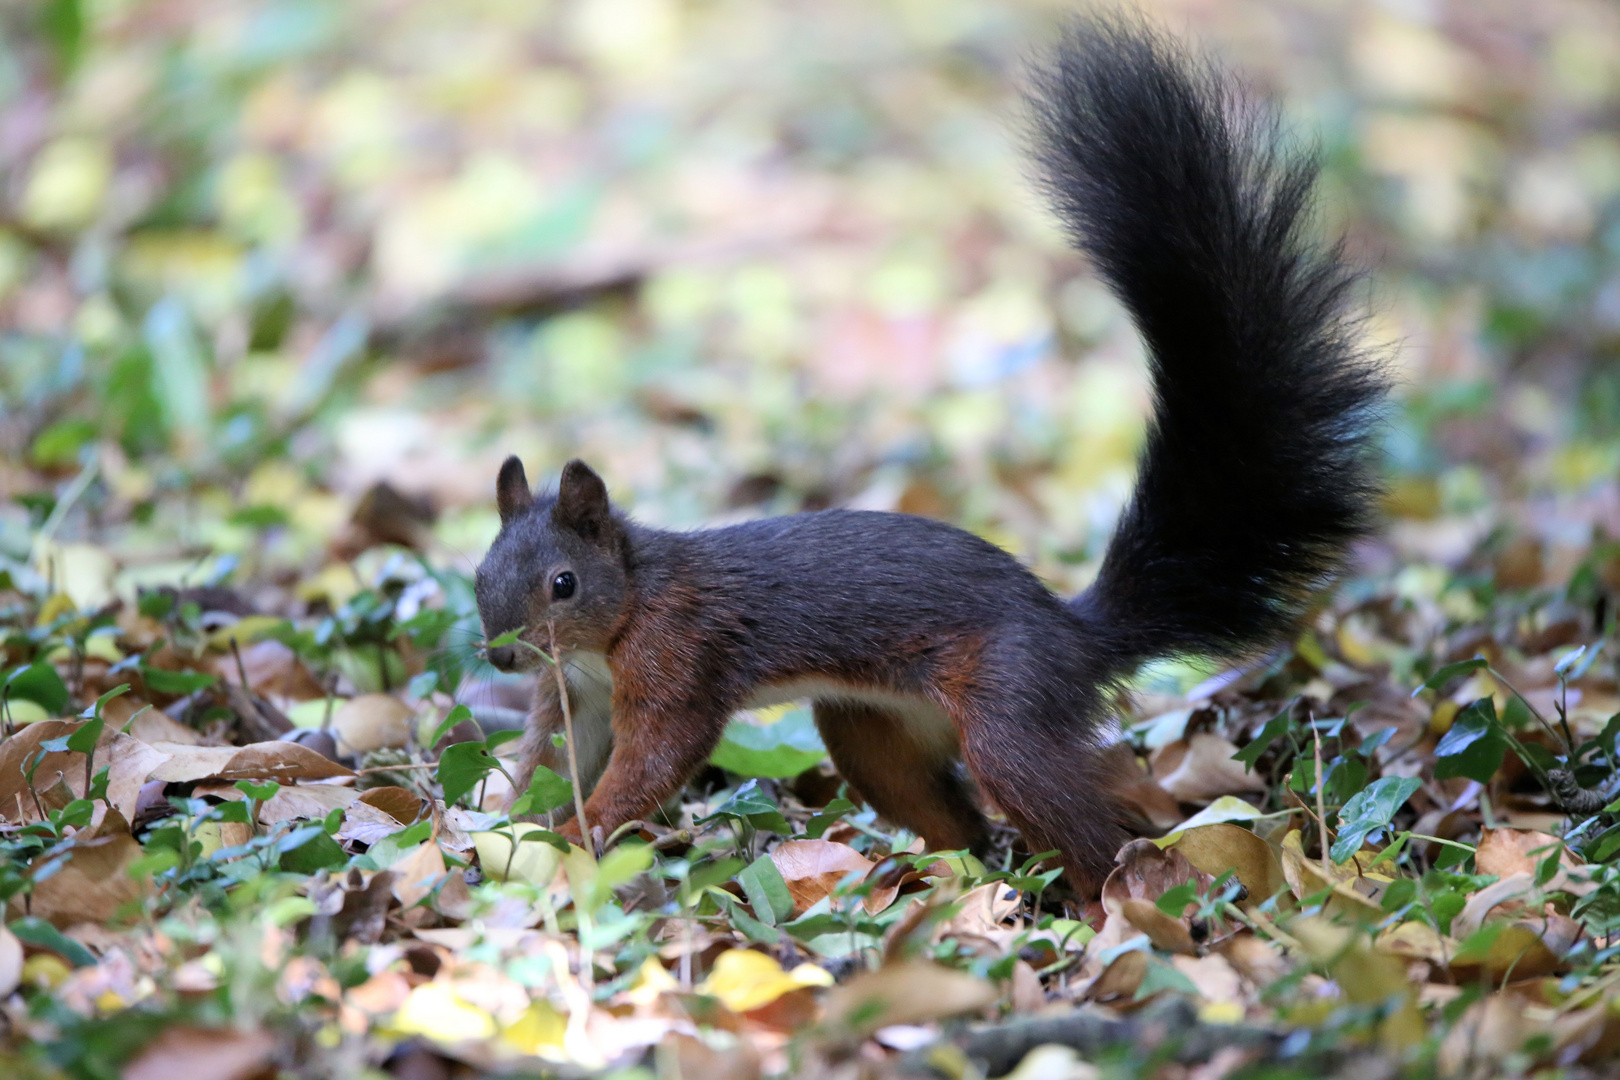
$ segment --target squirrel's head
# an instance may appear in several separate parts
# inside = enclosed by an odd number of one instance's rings
[[[504,461],[495,488],[502,528],[475,574],[475,592],[486,641],[522,627],[522,634],[514,643],[489,649],[489,661],[504,671],[528,670],[542,663],[534,648],[550,652],[552,630],[562,650],[603,651],[622,615],[628,586],[625,527],[611,509],[603,480],[584,463],[575,459],[564,466],[557,495],[533,495],[520,460],[514,456]]]

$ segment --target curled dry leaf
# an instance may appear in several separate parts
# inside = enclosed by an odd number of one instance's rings
[[[971,975],[925,961],[905,961],[858,975],[829,992],[824,1003],[827,1024],[864,1036],[881,1027],[942,1019],[984,1008],[996,1000],[998,993],[992,985]]]
[[[389,813],[361,800],[356,799],[346,810],[344,818],[335,839],[373,845],[385,837],[401,831],[405,827]]]
[[[95,748],[95,768],[108,767],[108,801],[127,821],[134,818],[141,788],[153,770],[167,762],[167,754],[108,725],[103,730]],[[82,725],[83,721],[46,720],[31,724],[0,744],[0,816],[19,823],[39,818],[23,764],[37,752],[42,742],[70,735]],[[75,751],[48,752],[33,770],[33,788],[43,792],[61,780],[76,798],[85,796],[84,756]]]
[[[354,776],[353,771],[300,744],[280,740],[249,744],[239,747],[204,747],[161,742],[156,748],[170,757],[149,773],[150,778],[172,782],[184,782],[214,778],[231,781],[273,779],[283,783],[295,780],[310,780]]]
[[[1219,823],[1184,830],[1170,847],[1184,856],[1193,867],[1213,878],[1230,869],[1248,892],[1242,906],[1258,904],[1289,888],[1281,862],[1272,846],[1250,830],[1232,824]]]
[[[824,840],[790,840],[779,844],[769,855],[783,877],[793,901],[792,915],[797,916],[831,893],[852,873],[863,877],[871,871],[875,864],[849,846]]]
[[[58,871],[37,884],[31,896],[30,912],[62,929],[82,922],[109,923],[122,905],[139,897],[141,888],[127,874],[128,867],[145,854],[120,819],[104,823],[99,835],[73,848],[66,864]],[[13,899],[13,913],[21,914],[21,903]]]
[[[426,803],[420,797],[404,788],[392,785],[386,785],[369,789],[359,795],[359,801],[382,811],[403,825],[413,825],[420,817]]]
[[[1534,874],[1539,863],[1549,855],[1554,845],[1561,843],[1558,837],[1542,832],[1504,828],[1482,829],[1475,855],[1476,872],[1506,878],[1521,874]],[[1567,868],[1577,868],[1582,862],[1565,848],[1560,855],[1560,863]]]
[[[1246,771],[1243,764],[1232,759],[1239,749],[1226,739],[1209,732],[1201,732],[1165,746],[1154,753],[1151,764],[1154,776],[1160,787],[1181,802],[1205,802],[1221,796],[1243,792],[1265,792],[1266,779],[1258,773]]]
[[[1084,1000],[1102,1003],[1133,1000],[1147,973],[1148,963],[1147,953],[1134,949],[1115,957],[1082,996]]]
[[[1147,936],[1156,948],[1172,953],[1191,954],[1197,950],[1186,920],[1166,915],[1151,901],[1129,897],[1121,903],[1120,912],[1124,919]]]

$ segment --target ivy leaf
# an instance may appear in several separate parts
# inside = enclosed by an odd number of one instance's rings
[[[1476,658],[1444,665],[1410,695],[1415,698],[1424,690],[1439,690],[1453,679],[1488,667],[1490,662],[1481,656]]]
[[[1404,777],[1384,777],[1374,782],[1349,800],[1340,813],[1339,833],[1330,850],[1331,859],[1337,864],[1345,863],[1358,851],[1369,835],[1388,826],[1394,816],[1421,784],[1420,779]]]
[[[1491,699],[1484,698],[1475,702],[1458,715],[1434,751],[1436,759],[1434,774],[1437,779],[1465,777],[1484,783],[1488,782],[1501,767],[1508,744],[1496,720]]]
[[[453,806],[499,765],[484,742],[467,742],[452,745],[445,750],[438,763],[437,778],[443,789],[444,799],[447,806]]]
[[[777,807],[758,787],[758,781],[751,779],[739,787],[733,795],[713,813],[698,823],[725,817],[749,821],[752,825],[786,836],[792,835],[792,829]]]
[[[572,801],[573,789],[571,780],[542,765],[537,767],[527,789],[512,805],[510,812],[513,817],[529,814],[547,813],[568,805]]]
[[[451,729],[464,720],[471,721],[473,717],[470,708],[464,704],[456,704],[447,714],[434,731],[432,735],[425,745],[426,749],[430,750],[434,747],[448,734]]]
[[[1260,730],[1249,743],[1232,756],[1232,760],[1239,761],[1245,765],[1245,772],[1251,771],[1259,759],[1276,740],[1286,734],[1291,722],[1292,702],[1290,705],[1269,720]]]

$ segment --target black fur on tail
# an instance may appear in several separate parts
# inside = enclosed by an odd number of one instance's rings
[[[1110,673],[1121,676],[1146,659],[1174,654],[1243,656],[1274,642],[1298,619],[1310,591],[1341,568],[1349,544],[1370,528],[1378,489],[1369,447],[1387,385],[1379,365],[1359,350],[1346,307],[1355,278],[1334,248],[1317,246],[1308,234],[1316,156],[1286,147],[1274,111],[1242,100],[1230,77],[1132,18],[1119,16],[1077,21],[1035,83],[1038,158],[1057,211],[1076,243],[1129,311],[1149,350],[1155,404],[1136,487],[1094,584],[1071,603],[1072,611],[1092,628]]]

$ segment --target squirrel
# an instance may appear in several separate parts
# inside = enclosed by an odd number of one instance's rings
[[[501,529],[475,576],[476,601],[488,639],[521,627],[520,642],[563,655],[588,823],[597,839],[657,808],[707,762],[734,711],[807,698],[834,767],[867,804],[938,850],[984,851],[990,831],[973,786],[1021,832],[1031,852],[1055,851],[1077,893],[1095,897],[1127,835],[1111,706],[1123,682],[1146,660],[1187,654],[1242,661],[1277,645],[1303,617],[1313,593],[1342,570],[1352,543],[1372,531],[1380,488],[1371,447],[1388,384],[1380,365],[1357,344],[1347,302],[1358,280],[1339,252],[1307,236],[1317,156],[1288,146],[1274,109],[1245,100],[1230,75],[1132,17],[1104,16],[1075,21],[1032,81],[1037,162],[1061,224],[1130,314],[1148,349],[1154,402],[1135,487],[1091,585],[1070,601],[1056,596],[1013,556],[974,534],[909,514],[829,509],[685,533],[648,528],[614,509],[602,479],[578,459],[565,465],[555,495],[534,495],[518,458],[506,459],[495,486]],[[539,764],[566,769],[555,735],[564,723],[556,680],[544,677],[520,751],[519,792]],[[527,670],[544,662],[531,648],[501,644],[486,653],[499,670]],[[572,842],[583,840],[577,820],[560,827]]]

